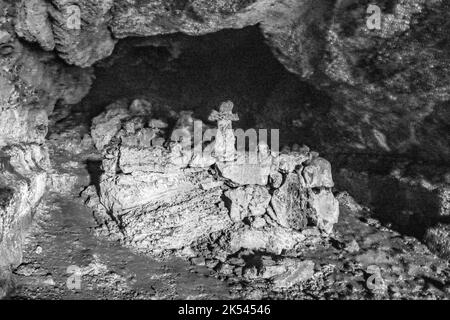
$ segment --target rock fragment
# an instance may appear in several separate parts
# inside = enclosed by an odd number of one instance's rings
[[[333,225],[338,222],[339,212],[339,202],[336,200],[331,191],[323,189],[317,194],[314,191],[310,192],[310,205],[316,214],[318,227],[326,233],[332,233]]]
[[[319,187],[332,188],[334,185],[331,170],[331,164],[326,160],[319,157],[314,159],[304,168],[302,173],[304,178],[305,183],[307,188],[321,188]]]
[[[295,230],[300,230],[307,226],[308,219],[307,214],[306,191],[301,186],[299,176],[295,173],[289,173],[286,177],[284,184],[277,190],[275,190],[271,201],[271,205],[277,218],[277,222],[282,226],[287,228],[291,228]]]
[[[303,282],[310,279],[314,276],[314,262],[309,260],[302,261],[292,260],[288,260],[283,263],[287,271],[277,276],[273,279],[274,287],[278,289],[284,289],[289,288],[296,284]]]

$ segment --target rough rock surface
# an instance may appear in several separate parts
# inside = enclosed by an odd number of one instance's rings
[[[429,228],[425,236],[425,242],[432,251],[437,253],[440,256],[445,259],[450,259],[450,237],[449,230],[450,226],[447,224],[440,224],[436,226]]]
[[[309,228],[297,234],[301,240],[295,248],[280,255],[263,252],[236,248],[238,252],[222,251],[221,244],[226,250],[230,243],[226,233],[220,232],[209,241],[199,240],[190,255],[191,267],[187,261],[171,258],[160,263],[147,256],[137,255],[123,246],[99,239],[91,231],[96,225],[89,211],[75,195],[53,190],[41,203],[36,214],[34,227],[25,241],[23,263],[5,276],[17,285],[9,292],[9,299],[99,299],[199,299],[444,299],[449,299],[448,279],[450,275],[448,261],[438,258],[414,238],[408,237],[384,227],[350,197],[344,193],[338,195],[341,214],[332,237],[322,237],[316,228]],[[86,168],[81,171],[73,164],[74,160],[83,162],[65,152],[57,153],[56,146],[50,143],[53,168],[58,170],[55,174],[67,174],[77,176],[80,182],[89,176]],[[67,272],[69,266],[79,267],[81,272],[81,290],[73,290],[66,286],[71,274]],[[379,272],[380,277],[372,284],[374,271]]]
[[[111,54],[117,38],[136,36],[153,36],[181,32],[192,35],[199,35],[229,28],[238,28],[258,24],[275,54],[287,69],[327,92],[339,103],[332,112],[335,122],[331,128],[338,136],[338,143],[328,144],[331,153],[346,150],[402,153],[419,150],[419,157],[437,161],[447,159],[449,155],[447,126],[448,122],[447,102],[449,98],[448,73],[449,63],[447,50],[450,7],[446,1],[398,0],[391,3],[381,0],[369,3],[380,7],[382,15],[381,30],[370,30],[366,27],[368,1],[298,1],[294,0],[222,1],[191,0],[187,1],[125,1],[121,2],[82,0],[77,5],[81,14],[81,28],[73,30],[67,27],[69,2],[57,0],[49,1],[18,1],[16,30],[26,40],[39,42],[44,49],[51,49],[54,43],[58,54],[69,63],[85,67]],[[317,126],[323,131],[330,128],[325,124]]]
[[[445,237],[438,241],[436,236],[442,230],[442,236],[448,224],[449,208],[449,189],[448,184],[442,181],[442,176],[446,175],[447,168],[438,168],[434,166],[424,166],[418,167],[414,164],[410,167],[396,163],[391,171],[385,174],[381,173],[372,173],[368,171],[358,172],[348,169],[342,169],[334,174],[337,186],[341,189],[356,195],[355,199],[360,203],[371,208],[380,220],[404,233],[414,236],[425,241],[436,254],[446,254],[446,242]],[[429,170],[433,174],[426,174]],[[441,241],[441,245],[436,244]]]
[[[32,219],[35,209],[44,193],[46,185],[47,172],[49,165],[48,153],[46,149],[36,144],[23,146],[17,145],[4,148],[0,151],[0,261],[0,273],[6,276],[6,271],[20,264],[22,260],[22,247],[24,238],[28,229],[31,225]],[[0,288],[0,293],[4,294]],[[0,281],[6,281],[2,278]]]
[[[89,91],[92,78],[92,70],[67,67],[52,53],[46,53],[18,40],[15,30],[29,41],[41,42],[48,50],[52,49],[51,35],[46,18],[41,16],[45,13],[44,5],[38,1],[29,2],[21,1],[16,4],[27,9],[33,8],[34,12],[25,13],[19,10],[18,16],[27,20],[14,28],[14,6],[9,2],[1,1],[0,6],[1,10],[0,23],[1,28],[0,37],[0,154],[1,161],[0,172],[0,180],[2,204],[0,210],[0,243],[1,269],[7,269],[21,262],[21,251],[23,239],[31,223],[35,208],[44,194],[48,172],[50,168],[48,151],[44,144],[48,129],[48,113],[52,112],[56,104],[64,105],[78,103]],[[8,273],[1,270],[2,274]]]
[[[172,250],[184,255],[192,245],[201,239],[206,242],[211,234],[223,235],[228,253],[234,253],[242,249],[257,249],[278,254],[293,249],[303,238],[298,232],[309,226],[315,226],[330,235],[339,215],[337,203],[329,188],[332,184],[331,167],[326,160],[319,158],[305,147],[302,154],[272,154],[266,145],[261,144],[251,163],[252,152],[227,151],[235,161],[222,162],[217,159],[208,166],[197,167],[191,159],[217,157],[204,152],[195,156],[188,135],[194,122],[191,112],[182,111],[178,114],[164,110],[165,119],[157,118],[159,112],[154,103],[143,100],[134,100],[131,104],[121,101],[114,103],[93,120],[91,131],[94,143],[103,155],[103,171],[96,192],[91,185],[84,193],[88,205],[93,208],[100,225],[100,234],[117,239],[139,251],[161,256]],[[280,186],[270,185],[268,177],[272,170],[272,175],[278,173],[285,182]],[[154,128],[155,123],[175,123],[171,130]],[[183,129],[187,139],[177,143],[178,136],[172,133]],[[249,166],[260,172],[266,172],[263,179],[248,170]],[[310,186],[306,185],[302,174],[307,175]],[[313,168],[302,173],[302,164],[307,168]],[[321,190],[317,196],[313,190]],[[293,173],[288,168],[299,170]],[[155,141],[163,140],[155,145]]]

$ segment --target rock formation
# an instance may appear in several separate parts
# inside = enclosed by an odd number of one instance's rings
[[[240,152],[235,149],[234,132],[229,128],[219,128],[214,144],[212,156],[215,160],[208,166],[195,166],[192,161],[197,158],[211,157],[200,149],[200,154],[194,155],[192,139],[182,147],[179,142],[169,141],[174,135],[149,126],[154,123],[165,124],[170,119],[155,117],[162,112],[148,102],[135,101],[128,107],[123,103],[116,103],[108,107],[106,112],[93,119],[92,134],[96,146],[104,154],[103,167],[104,173],[100,181],[98,198],[91,188],[84,192],[89,204],[95,207],[101,224],[100,233],[107,234],[112,232],[114,238],[120,234],[124,243],[146,253],[161,254],[173,251],[179,254],[201,239],[208,238],[210,234],[229,233],[231,238],[229,245],[232,254],[242,248],[281,252],[286,249],[293,249],[299,236],[294,234],[314,225],[329,235],[339,216],[339,207],[330,190],[333,186],[330,163],[305,147],[301,153],[277,154],[261,146],[255,162],[250,163],[249,151]],[[268,175],[280,175],[283,184],[273,184]],[[278,238],[283,237],[283,232],[289,244],[284,250]],[[218,144],[229,144],[225,160],[222,147],[217,148]],[[189,112],[181,111],[179,117],[191,117]],[[179,118],[175,123],[174,131],[181,129]],[[147,108],[136,112],[134,107],[138,104]],[[163,143],[153,144],[153,139],[163,139]],[[224,136],[220,130],[230,130]],[[270,249],[275,243],[280,249]],[[174,114],[166,110],[162,114]],[[194,123],[185,119],[181,122]]]

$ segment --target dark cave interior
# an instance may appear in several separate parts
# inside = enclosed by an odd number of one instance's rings
[[[119,99],[143,98],[152,101],[162,101],[174,110],[193,110],[195,117],[205,121],[212,110],[222,102],[228,100],[233,101],[240,118],[235,127],[244,129],[253,128],[279,129],[281,145],[305,144],[311,147],[319,147],[322,140],[330,141],[334,139],[333,134],[324,137],[315,129],[325,119],[332,103],[326,95],[287,71],[273,55],[270,49],[265,43],[258,26],[232,30],[225,30],[202,36],[189,36],[181,34],[142,38],[127,38],[119,42],[112,56],[94,65],[95,71],[95,81],[87,97],[79,104],[71,108],[75,112],[82,112],[88,119],[97,116],[109,104]]]
[[[357,200],[374,204],[374,212],[380,220],[404,233],[422,238],[426,229],[440,221],[440,217],[429,213],[436,212],[434,196],[419,192],[414,216],[398,213],[410,205],[409,193],[401,183],[384,179],[400,163],[404,163],[403,169],[417,176],[436,178],[442,177],[434,165],[429,166],[413,157],[406,155],[367,153],[353,153],[330,151],[326,148],[346,139],[344,133],[335,130],[331,110],[336,103],[323,92],[300,80],[298,76],[290,73],[274,56],[269,46],[267,46],[258,26],[253,26],[240,29],[229,29],[201,36],[188,36],[183,34],[138,38],[127,38],[119,42],[111,56],[95,64],[95,80],[89,93],[82,102],[69,108],[63,105],[56,108],[50,119],[54,124],[49,133],[83,122],[87,134],[92,119],[104,111],[106,106],[118,100],[132,101],[138,97],[175,111],[192,110],[194,117],[207,122],[208,115],[223,101],[232,100],[240,120],[233,124],[235,128],[280,129],[280,149],[306,145],[314,150],[321,150],[321,154],[331,160],[337,188],[352,191]],[[359,172],[365,172],[369,177],[368,193],[360,193],[354,180],[349,186],[346,179],[340,179],[340,169],[350,167]],[[93,183],[99,179],[101,162],[93,160],[87,162]],[[73,116],[75,121],[66,121]]]

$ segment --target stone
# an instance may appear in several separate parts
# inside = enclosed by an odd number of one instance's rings
[[[314,159],[303,169],[302,174],[307,188],[320,188],[322,187],[327,188],[331,188],[335,185],[332,178],[331,165],[328,161],[324,159],[319,157]]]
[[[117,42],[109,30],[108,23],[111,17],[109,13],[113,5],[113,0],[83,1],[79,1],[75,4],[62,0],[51,0],[53,6],[49,6],[49,14],[51,18],[56,50],[61,58],[65,60],[70,65],[75,65],[84,68],[92,66],[96,62],[111,55]],[[77,26],[78,21],[72,21],[78,17],[69,11],[70,6],[80,12],[80,27]]]
[[[22,0],[17,2],[16,6],[17,10],[17,18],[15,28],[17,34],[28,41],[39,43],[44,50],[50,51],[55,48],[55,41],[51,24],[49,20],[47,3],[43,0]]]
[[[299,176],[295,173],[289,173],[286,177],[284,184],[278,189],[274,191],[271,201],[271,207],[272,207],[276,217],[276,221],[282,226],[286,228],[291,228],[297,230],[301,230],[306,227],[308,221],[307,212],[307,202],[306,191],[301,186]]]
[[[43,147],[37,144],[32,144],[26,145],[21,145],[9,146],[0,150],[0,258],[0,270],[9,269],[20,264],[22,260],[22,247],[24,243],[26,234],[31,225],[35,210],[45,191],[47,175],[50,165],[48,151]]]
[[[313,278],[314,274],[314,262],[309,260],[302,261],[294,260],[288,260],[284,262],[287,268],[287,272],[284,273],[277,276],[273,279],[274,287],[277,289],[284,289],[289,288],[296,284],[300,283]]]
[[[11,41],[12,39],[12,38],[11,34],[6,31],[2,30],[0,30],[0,44],[5,44]]]
[[[283,274],[287,272],[287,267],[281,264],[276,264],[278,265],[274,265],[264,266],[262,272],[260,272],[261,277],[265,279],[270,279]]]
[[[169,159],[170,157],[170,162],[177,167],[182,168],[186,168],[191,162],[193,155],[191,149],[188,147],[183,146],[183,142],[179,143],[180,142],[173,142],[175,143],[171,143],[170,150]]]
[[[190,260],[192,264],[199,266],[204,266],[206,265],[205,258],[201,257],[195,257]]]
[[[209,154],[203,153],[199,154],[194,152],[194,154],[189,164],[190,167],[195,168],[208,168],[212,166],[216,163],[216,158],[212,156]]]
[[[354,239],[352,241],[345,246],[345,250],[350,253],[354,253],[359,251],[360,249],[358,242]]]
[[[229,244],[230,246],[230,251],[234,253],[242,249],[259,250],[263,250],[267,252],[279,255],[283,252],[291,250],[299,243],[304,240],[304,236],[297,232],[280,227],[275,227],[265,230],[244,227],[232,233]]]
[[[269,180],[270,185],[274,188],[277,189],[282,185],[283,181],[283,175],[279,172],[278,171],[270,173]]]
[[[239,222],[249,215],[248,206],[250,201],[251,195],[242,188],[230,190],[225,192],[225,196],[231,201],[230,212],[230,218],[235,222]]]
[[[218,129],[215,137],[214,152],[214,156],[220,161],[226,162],[235,160],[235,156],[236,150],[235,145],[236,139],[233,132],[232,127],[232,121],[238,121],[239,119],[237,115],[232,113],[232,110],[234,106],[230,100],[221,104],[219,111],[214,110],[211,114],[208,119],[210,121],[218,121]]]
[[[153,146],[153,140],[157,137],[157,133],[154,129],[148,128],[144,128],[131,131],[129,127],[129,134],[124,134],[126,133],[120,135],[121,144],[122,146],[131,147],[142,148],[149,147]]]
[[[291,152],[287,153],[281,153],[276,159],[276,163],[277,169],[284,173],[290,173],[297,169],[297,168],[301,168],[303,167],[303,163],[309,159],[309,154],[307,153]]]
[[[123,107],[118,106],[117,108],[112,108],[106,112],[94,118],[92,121],[91,135],[94,141],[95,146],[98,150],[102,150],[120,130],[122,126],[122,120],[127,119],[130,115],[127,109]]]
[[[239,188],[230,190],[225,192],[225,196],[229,199],[231,203],[230,210],[230,216],[233,221],[238,222],[242,221],[245,217],[254,216],[260,216],[264,215],[267,209],[271,197],[268,190],[266,188],[259,186],[249,186],[245,187],[239,187]]]
[[[223,178],[228,179],[235,183],[239,185],[257,185],[266,186],[268,183],[268,179],[270,172],[270,165],[262,165],[258,163],[250,163],[246,160],[238,160],[234,162],[217,162],[216,165],[220,173]]]
[[[318,193],[310,192],[310,205],[315,211],[318,223],[319,228],[326,233],[331,233],[333,229],[333,225],[338,222],[339,212],[339,202],[336,200],[331,191],[323,189]]]
[[[443,224],[441,223],[433,227],[428,228],[424,237],[424,241],[430,250],[435,253],[440,257],[449,261],[450,257],[450,226],[447,224]]]
[[[266,220],[264,218],[260,217],[255,217],[252,222],[251,224],[253,228],[258,229],[260,229],[264,228],[267,224]]]

